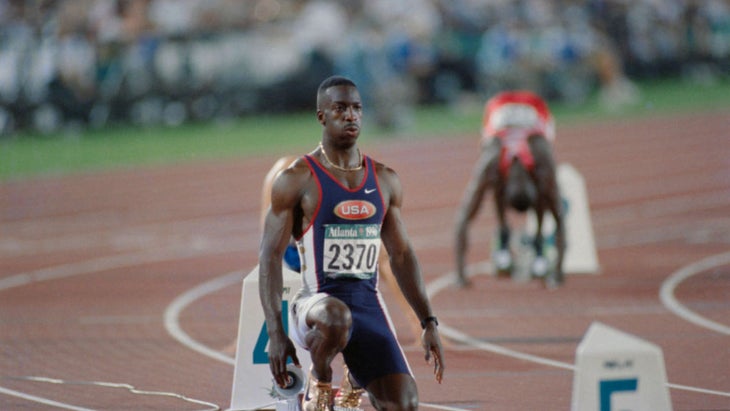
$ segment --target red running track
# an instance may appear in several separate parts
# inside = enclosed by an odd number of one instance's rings
[[[223,162],[134,169],[0,183],[0,410],[94,409],[99,410],[200,410],[212,408],[174,396],[137,395],[122,388],[51,382],[107,382],[131,384],[141,390],[169,392],[225,408],[229,407],[233,369],[230,356],[222,351],[236,338],[241,276],[255,266],[259,236],[259,185],[274,158],[251,158]],[[447,286],[432,297],[441,324],[469,336],[473,344],[451,340],[447,347],[444,384],[436,384],[412,335],[400,335],[419,383],[422,409],[471,410],[569,410],[576,347],[592,321],[599,321],[659,345],[663,349],[673,406],[676,411],[730,410],[730,150],[730,110],[706,113],[558,126],[557,157],[579,169],[586,180],[601,270],[599,275],[569,275],[565,287],[548,292],[540,283],[478,275],[472,289],[462,290]],[[404,216],[428,283],[434,285],[453,269],[452,234],[455,210],[477,154],[477,135],[418,139],[378,140],[362,136],[363,151],[396,168],[407,192]],[[208,281],[224,281],[223,287],[191,301],[176,316],[181,331],[216,355],[204,355],[175,339],[166,329],[170,307],[183,294]],[[488,260],[495,215],[487,204],[471,232],[470,264]],[[660,301],[660,291],[672,274],[684,275],[672,288],[678,305],[717,328],[686,319]],[[395,324],[407,331],[406,318],[394,302],[390,304]],[[526,360],[483,349],[486,344],[528,355]],[[51,381],[28,381],[24,376],[46,377]],[[385,288],[384,295],[389,302],[393,294]]]

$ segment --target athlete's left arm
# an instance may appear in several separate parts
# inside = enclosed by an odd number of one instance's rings
[[[379,164],[378,175],[381,190],[387,207],[381,233],[381,238],[389,254],[391,268],[404,296],[421,321],[434,316],[425,288],[419,264],[401,217],[401,209],[403,198],[402,188],[398,175],[391,169]],[[435,321],[425,321],[424,326],[424,331],[422,335],[422,344],[425,351],[426,361],[430,361],[432,355],[434,360],[434,371],[437,381],[441,382],[444,369],[442,346]]]

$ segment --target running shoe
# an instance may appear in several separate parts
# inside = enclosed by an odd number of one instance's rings
[[[334,400],[334,411],[364,411],[361,407],[361,397],[365,390],[362,388],[357,388],[353,385],[348,367],[344,365],[344,373],[342,381]]]
[[[301,411],[332,411],[332,386],[331,382],[319,382],[313,377],[311,368],[309,374],[302,399],[301,406]]]
[[[493,253],[494,264],[498,272],[509,272],[512,268],[512,256],[510,251],[506,249],[499,249]]]

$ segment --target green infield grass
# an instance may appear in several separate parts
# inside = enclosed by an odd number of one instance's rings
[[[0,138],[0,181],[15,180],[37,176],[87,172],[112,168],[222,159],[260,155],[271,155],[309,150],[319,139],[321,131],[312,109],[311,113],[254,116],[223,122],[197,123],[174,127],[156,127],[144,128],[127,126],[45,135],[26,133]],[[640,97],[637,102],[617,110],[608,110],[599,104],[597,95],[580,105],[554,104],[552,108],[559,126],[584,121],[604,121],[685,111],[703,111],[730,107],[730,78],[709,84],[681,81],[644,82],[639,84]],[[372,127],[366,123],[362,134],[372,139],[407,138],[443,138],[447,136],[476,136],[481,123],[482,101],[472,100],[453,106],[430,106],[417,108],[407,126],[395,132]]]

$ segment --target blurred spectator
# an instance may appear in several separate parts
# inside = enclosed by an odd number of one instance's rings
[[[335,57],[335,69],[340,73],[351,78],[358,84],[364,103],[373,109],[375,123],[381,127],[397,129],[407,125],[412,119],[411,107],[418,101],[419,95],[418,85],[420,80],[432,74],[436,58],[433,48],[433,38],[440,24],[439,16],[431,3],[425,0],[409,0],[394,4],[386,0],[372,0],[359,3],[351,12],[351,20],[344,43]]]
[[[619,107],[636,99],[635,79],[682,75],[707,83],[730,72],[730,0],[411,0],[249,0],[0,0],[0,134],[12,134],[15,130],[33,128],[43,132],[121,122],[176,125],[186,121],[233,117],[255,112],[279,112],[312,108],[309,99],[320,79],[337,72],[354,78],[378,125],[397,129],[409,123],[414,104],[458,101],[463,95],[478,94],[480,100],[500,90],[518,88],[534,90],[549,99],[580,103],[596,91],[608,108]]]

